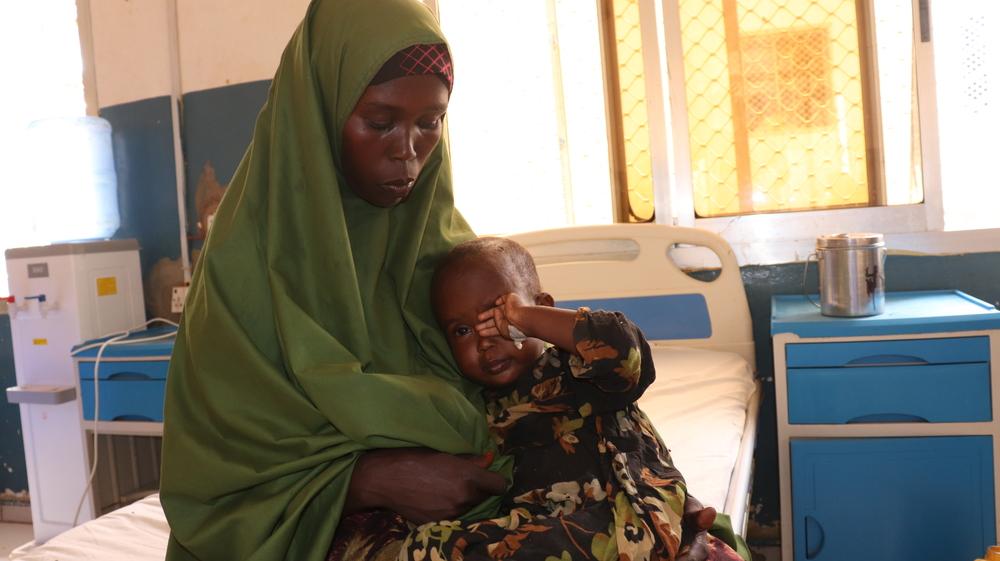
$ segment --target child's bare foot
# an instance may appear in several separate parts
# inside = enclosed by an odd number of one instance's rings
[[[685,502],[682,520],[682,531],[681,546],[677,557],[677,561],[704,561],[710,558],[707,544],[708,536],[707,532],[712,526],[715,520],[717,512],[713,507],[706,507],[694,497],[688,496]]]

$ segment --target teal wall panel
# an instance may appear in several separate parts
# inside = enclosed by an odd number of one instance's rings
[[[180,246],[171,114],[169,95],[102,108],[99,114],[111,123],[115,164],[117,174],[121,225],[114,238],[136,238],[140,245],[140,258],[144,276],[158,259],[165,257],[175,259],[180,256]]]
[[[196,234],[197,210],[195,206],[197,185],[204,166],[208,164],[214,167],[217,179],[222,186],[228,185],[251,140],[257,116],[267,98],[271,80],[263,80],[254,82],[188,93],[184,95],[183,112],[183,141],[186,165],[188,232]]]
[[[10,490],[17,493],[28,489],[25,459],[22,442],[21,426],[18,405],[8,403],[4,392],[0,404],[0,491]],[[16,385],[9,315],[5,314],[0,314],[0,391]]]

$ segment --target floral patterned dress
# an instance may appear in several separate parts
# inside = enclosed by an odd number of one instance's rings
[[[532,370],[510,387],[486,393],[488,423],[502,453],[515,456],[513,484],[505,496],[503,517],[475,522],[448,521],[424,524],[411,531],[398,556],[399,561],[504,559],[543,561],[598,560],[634,561],[675,559],[680,548],[681,516],[686,495],[684,479],[672,464],[669,452],[635,402],[656,377],[649,348],[639,329],[620,313],[580,309],[573,329],[577,355],[552,347],[543,353]],[[741,559],[731,548],[711,537],[711,559]]]

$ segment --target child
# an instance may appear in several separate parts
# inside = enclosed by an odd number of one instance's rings
[[[701,531],[711,526],[715,513],[687,496],[685,484],[654,429],[635,403],[655,376],[649,347],[640,330],[619,312],[555,309],[552,296],[542,292],[534,263],[524,247],[504,238],[481,238],[456,246],[437,268],[432,287],[433,309],[463,376],[485,387],[488,424],[501,452],[515,457],[513,483],[504,497],[502,518],[470,523],[449,521],[425,524],[411,532],[400,553],[399,560],[449,560],[498,559],[567,561],[576,559],[667,560],[695,558],[740,559],[733,550]],[[690,551],[689,534],[699,534],[699,552]],[[689,530],[682,548],[682,517]]]

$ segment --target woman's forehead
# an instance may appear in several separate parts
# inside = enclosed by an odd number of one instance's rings
[[[433,76],[409,76],[398,78],[366,88],[357,104],[357,109],[369,111],[377,111],[382,110],[392,112],[403,110],[419,112],[445,112],[448,106],[449,94],[443,83],[437,78]]]

